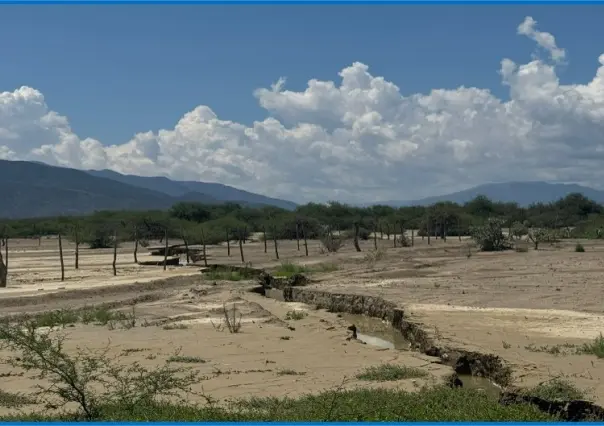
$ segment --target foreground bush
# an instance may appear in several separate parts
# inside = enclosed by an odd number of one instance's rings
[[[328,391],[315,395],[309,395],[294,399],[286,398],[254,398],[232,402],[222,407],[212,403],[201,406],[167,404],[163,403],[145,403],[133,407],[116,404],[109,404],[101,406],[99,420],[112,421],[322,421],[552,421],[556,419],[538,411],[534,406],[524,405],[502,406],[494,399],[478,391],[439,387],[414,393],[395,390],[379,389],[361,389],[349,391]],[[71,416],[53,417],[19,415],[19,416],[0,418],[5,421],[14,420],[69,420]]]

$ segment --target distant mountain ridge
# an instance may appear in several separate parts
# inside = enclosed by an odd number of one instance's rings
[[[190,181],[174,181],[164,177],[144,177],[133,175],[125,175],[109,170],[105,169],[103,170],[88,170],[87,172],[93,176],[105,178],[117,181],[134,186],[160,192],[175,197],[181,197],[189,193],[200,193],[222,202],[228,201],[233,202],[242,202],[247,204],[264,205],[270,205],[289,210],[295,209],[297,204],[292,202],[260,195],[218,183],[210,183]]]
[[[468,202],[479,195],[483,195],[496,202],[516,202],[521,206],[525,207],[531,204],[540,202],[547,203],[556,201],[572,193],[580,193],[598,203],[604,203],[604,191],[599,190],[575,184],[569,184],[551,183],[535,181],[531,182],[515,182],[484,184],[461,191],[444,195],[429,197],[417,200],[401,201],[387,201],[374,204],[382,204],[397,207],[401,206],[420,205],[430,205],[439,202],[449,201],[461,204]]]
[[[295,203],[263,196],[223,185],[197,182],[178,182],[163,178],[149,178],[123,175],[109,171],[85,171],[48,165],[36,162],[0,160],[0,218],[45,217],[63,215],[78,215],[91,213],[97,210],[136,210],[167,209],[179,201],[191,201],[209,204],[215,204],[230,201],[248,205],[271,205],[292,210],[296,207]],[[210,194],[199,191],[207,187]],[[155,189],[154,182],[160,182],[157,186],[160,190]]]

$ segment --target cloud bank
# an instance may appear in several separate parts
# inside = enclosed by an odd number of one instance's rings
[[[567,58],[565,50],[557,46],[554,36],[538,30],[535,19],[527,16],[516,32],[535,41],[548,55],[545,59],[534,58],[521,66],[508,59],[503,59],[499,70],[503,84],[509,88],[510,100],[502,101],[485,89],[461,87],[454,90],[436,89],[427,94],[402,96],[398,87],[383,77],[372,75],[367,64],[356,62],[339,71],[339,81],[310,80],[303,92],[287,91],[285,79],[281,78],[269,88],[257,89],[253,94],[269,118],[248,126],[218,117],[209,106],[199,106],[184,115],[173,128],[136,134],[131,140],[119,145],[104,146],[100,141],[75,135],[67,118],[50,109],[40,91],[27,87],[0,94],[0,158],[43,161],[50,164],[85,169],[110,169],[123,173],[148,176],[163,175],[175,179],[219,182],[268,195],[299,201],[323,201],[333,199],[362,202],[392,199],[410,199],[447,192],[490,181],[529,180],[570,181],[600,187],[604,177],[604,55],[599,56],[599,67],[594,78],[585,85],[561,85],[556,74],[556,66]]]

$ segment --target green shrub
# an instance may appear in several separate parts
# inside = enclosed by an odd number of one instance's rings
[[[481,251],[489,252],[492,251],[500,251],[510,249],[511,247],[507,239],[502,231],[503,221],[497,218],[489,218],[485,224],[481,226],[475,226],[470,229],[471,236],[479,247]]]

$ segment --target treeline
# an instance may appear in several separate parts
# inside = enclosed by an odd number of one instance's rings
[[[190,244],[202,243],[211,244],[229,240],[245,239],[253,232],[263,232],[266,238],[289,239],[303,238],[312,239],[334,232],[358,232],[359,238],[368,238],[370,232],[377,232],[387,237],[407,229],[417,229],[419,236],[445,236],[468,235],[471,228],[483,224],[488,218],[497,218],[508,228],[516,227],[557,229],[566,228],[566,235],[574,237],[593,238],[600,235],[599,229],[604,223],[604,210],[602,206],[580,194],[572,194],[553,203],[539,203],[523,208],[514,203],[494,202],[483,196],[479,196],[467,203],[461,205],[450,202],[443,202],[428,206],[414,206],[397,208],[381,205],[362,208],[335,202],[325,204],[311,203],[300,206],[293,212],[273,207],[251,208],[232,203],[209,205],[186,202],[176,204],[169,211],[100,211],[88,216],[70,217],[66,216],[41,219],[0,220],[0,238],[38,238],[43,236],[61,234],[71,239],[95,247],[109,247],[116,234],[120,241],[139,241],[168,238],[186,238]]]

